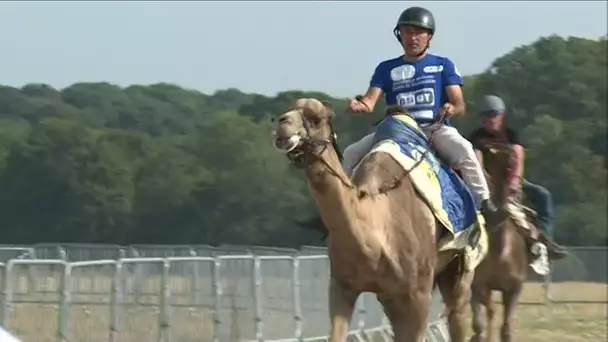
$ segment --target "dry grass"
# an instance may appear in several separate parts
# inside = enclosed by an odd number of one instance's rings
[[[545,341],[556,342],[602,342],[608,340],[606,311],[608,305],[595,303],[581,304],[574,303],[542,305],[543,289],[537,284],[527,284],[521,302],[537,304],[519,306],[516,314],[514,340],[525,342]],[[16,303],[11,318],[10,329],[26,342],[55,342],[59,323],[57,294],[35,294],[13,298],[37,301],[44,300],[56,303],[46,305],[35,303]],[[213,329],[212,309],[208,306],[190,306],[193,298],[189,293],[190,285],[181,283],[171,284],[175,294],[181,293],[172,299],[171,313],[170,342],[212,341]],[[68,342],[108,342],[110,322],[109,296],[88,294],[72,296]],[[248,284],[241,284],[235,288],[226,288],[219,319],[224,323],[219,332],[222,341],[254,340],[254,320],[250,297],[242,297],[245,290],[237,288]],[[159,334],[159,296],[142,295],[137,300],[138,304],[127,305],[122,312],[122,331],[119,342],[139,342],[156,341]],[[275,286],[265,281],[267,302],[275,310],[265,310],[264,322],[266,339],[277,339],[293,336],[294,326],[290,303],[286,299],[289,295],[290,287],[280,282]],[[553,299],[565,301],[608,301],[608,286],[604,284],[566,283],[553,285]],[[305,336],[321,335],[327,331],[326,306],[322,306],[326,301],[324,284],[319,284],[307,290],[307,299],[316,293],[320,299],[316,303],[304,302],[305,327],[312,328]],[[159,284],[148,284],[152,293],[160,290]],[[126,303],[135,303],[136,299],[130,295],[123,299]],[[103,292],[109,289],[109,283],[94,289]],[[496,332],[502,316],[500,309],[496,317]],[[238,297],[229,297],[232,292],[240,293]],[[271,301],[271,295],[276,295],[275,302]]]
[[[608,284],[573,283],[562,283],[552,285],[552,299],[557,302],[562,301],[567,303],[555,303],[544,306],[543,301],[544,291],[540,285],[531,283],[526,286],[520,302],[524,304],[518,306],[514,322],[514,340],[525,342],[601,342],[608,341],[608,321],[607,316]],[[498,341],[498,333],[502,320],[502,308],[500,304],[500,295],[496,293],[494,299],[498,309],[494,325],[495,341]],[[587,301],[591,303],[580,303]]]

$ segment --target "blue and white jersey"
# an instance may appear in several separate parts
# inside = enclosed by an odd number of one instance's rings
[[[454,64],[449,58],[428,54],[422,59],[413,63],[404,61],[402,56],[381,62],[376,68],[370,82],[370,87],[380,88],[384,92],[386,105],[391,106],[398,105],[408,110],[415,118],[418,123],[422,125],[429,124],[436,120],[443,105],[449,101],[445,88],[454,85],[463,86],[462,78]],[[450,124],[446,120],[445,124]]]

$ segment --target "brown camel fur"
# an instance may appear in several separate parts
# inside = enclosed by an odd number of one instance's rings
[[[492,299],[492,291],[497,290],[502,292],[503,320],[500,336],[502,342],[511,342],[512,322],[517,303],[527,276],[529,252],[526,240],[512,215],[507,215],[507,219],[499,224],[487,227],[489,238],[489,252],[481,263],[476,269],[472,287],[471,309],[473,313],[472,326],[474,334],[470,342],[479,342],[492,340],[492,325],[495,311]],[[492,198],[500,209],[507,212],[508,194],[507,174],[512,151],[507,147],[498,145],[483,152],[483,162],[492,194]],[[482,307],[486,307],[486,318],[485,323],[482,314]],[[535,224],[533,219],[527,215],[528,224]]]
[[[357,298],[363,292],[375,292],[392,326],[395,342],[424,342],[428,322],[434,282],[438,285],[449,311],[448,318],[452,342],[461,342],[465,340],[464,314],[470,297],[470,287],[473,275],[462,266],[462,256],[458,250],[438,253],[437,240],[443,231],[427,204],[421,198],[399,164],[386,153],[373,154],[363,160],[351,181],[342,168],[331,122],[334,115],[329,104],[313,99],[298,99],[294,108],[279,117],[276,128],[274,145],[296,165],[304,169],[309,188],[316,201],[323,221],[329,232],[327,241],[330,266],[329,306],[331,325],[331,342],[343,342],[347,340],[349,324]]]

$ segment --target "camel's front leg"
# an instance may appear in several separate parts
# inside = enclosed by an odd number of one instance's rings
[[[331,342],[347,342],[349,325],[359,293],[353,290],[348,286],[333,278],[331,278],[329,292],[329,309],[331,324]]]

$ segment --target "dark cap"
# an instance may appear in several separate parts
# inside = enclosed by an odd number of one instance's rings
[[[504,101],[499,97],[495,95],[485,95],[482,100],[480,104],[480,109],[479,111],[481,116],[489,117],[499,115],[504,115],[506,112],[506,107]]]

